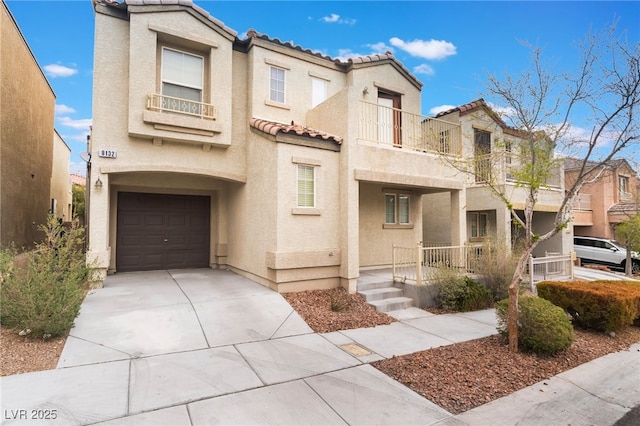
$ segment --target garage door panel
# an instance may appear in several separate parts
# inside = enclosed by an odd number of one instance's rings
[[[210,246],[210,197],[157,194],[131,193],[118,193],[118,221],[116,251],[116,270],[123,271],[208,267]]]

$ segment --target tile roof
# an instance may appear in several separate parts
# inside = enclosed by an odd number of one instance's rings
[[[633,172],[635,173],[635,171],[626,159],[617,158],[607,161],[605,164],[608,168],[613,169],[617,169],[622,166],[625,165]],[[564,166],[565,170],[573,170],[578,169],[581,167],[584,160],[579,158],[568,157],[564,159]],[[587,169],[595,167],[599,164],[599,161],[587,161],[586,168]]]
[[[224,30],[236,37],[238,43],[247,45],[253,39],[258,39],[295,50],[303,53],[315,56],[324,60],[330,61],[347,71],[354,66],[381,63],[385,61],[389,61],[399,68],[415,86],[421,89],[423,85],[417,77],[398,60],[389,51],[383,54],[378,54],[359,57],[349,58],[345,60],[335,59],[331,57],[310,49],[306,49],[289,41],[284,42],[276,38],[272,38],[265,34],[261,34],[252,29],[247,31],[247,39],[242,40],[238,39],[237,31],[225,26],[224,23],[214,17],[206,10],[198,6],[191,0],[123,0],[119,2],[116,0],[93,0],[94,5],[100,4],[122,10],[130,6],[159,6],[174,5],[188,7],[193,9]]]
[[[378,62],[389,61],[393,63],[401,69],[407,76],[415,84],[421,88],[423,84],[418,79],[408,68],[406,68],[389,50],[383,54],[378,54],[349,58],[345,60],[337,59],[309,49],[305,49],[298,45],[294,45],[291,41],[284,42],[276,38],[272,38],[265,34],[258,33],[255,29],[250,29],[247,33],[247,40],[254,39],[262,40],[296,50],[300,52],[312,55],[325,60],[331,61],[346,71],[355,65],[359,65],[374,64]]]
[[[124,0],[120,2],[116,0],[93,0],[94,4],[100,4],[121,9],[125,9],[129,6],[165,6],[169,5],[190,7],[205,17],[210,21],[236,37],[238,32],[228,27],[221,21],[214,17],[206,10],[201,7],[194,4],[192,0]]]
[[[295,124],[292,120],[291,124],[285,124],[267,120],[256,118],[252,118],[250,121],[250,126],[265,133],[275,136],[279,133],[293,134],[327,141],[331,141],[337,144],[341,144],[343,139],[342,137],[310,128],[300,124]]]
[[[608,210],[609,213],[613,213],[632,214],[640,211],[640,205],[636,203],[619,203],[611,206]]]
[[[435,119],[454,112],[459,112],[461,116],[477,111],[481,109],[485,111],[503,130],[505,133],[520,137],[526,137],[526,132],[513,127],[508,126],[506,122],[491,108],[482,97],[466,104],[443,111],[435,115]]]

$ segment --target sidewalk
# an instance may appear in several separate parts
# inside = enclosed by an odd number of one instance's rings
[[[495,334],[494,310],[438,316],[415,308],[392,313],[401,321],[385,326],[320,334],[314,333],[278,294],[227,271],[199,270],[125,274],[109,277],[104,287],[88,296],[61,357],[58,369],[0,378],[2,424],[195,425],[224,424],[339,424],[538,425],[605,425],[614,423],[640,402],[640,343],[630,350],[609,355],[498,400],[455,416],[369,366],[368,362]]]

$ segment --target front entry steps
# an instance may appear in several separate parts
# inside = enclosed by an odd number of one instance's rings
[[[367,303],[375,308],[379,312],[387,312],[409,308],[413,306],[413,299],[408,297],[404,297],[403,290],[393,286],[393,281],[381,281],[383,282],[363,283],[358,283],[358,294],[362,295]]]

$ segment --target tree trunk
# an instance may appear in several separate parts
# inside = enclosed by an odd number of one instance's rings
[[[515,283],[511,283],[509,287],[509,304],[507,330],[509,333],[509,352],[514,353],[518,352],[518,287]]]

